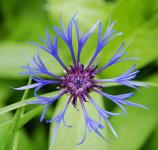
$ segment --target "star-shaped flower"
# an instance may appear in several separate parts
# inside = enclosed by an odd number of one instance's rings
[[[91,92],[95,92],[95,93],[107,98],[119,106],[123,112],[127,112],[123,106],[123,105],[132,106],[136,106],[146,108],[145,106],[128,101],[127,99],[131,97],[135,93],[128,93],[117,95],[112,95],[108,93],[104,93],[101,88],[103,88],[102,83],[110,82],[115,83],[126,86],[132,88],[136,88],[139,86],[145,86],[145,85],[135,81],[132,81],[136,76],[139,71],[137,69],[135,72],[135,65],[121,75],[117,77],[109,79],[96,79],[96,76],[101,72],[107,68],[113,65],[126,60],[132,59],[133,58],[120,59],[126,54],[124,46],[124,41],[109,61],[101,68],[94,65],[94,62],[98,55],[105,46],[115,37],[121,35],[121,32],[116,32],[113,28],[115,22],[109,23],[106,31],[103,35],[102,27],[102,23],[98,22],[86,33],[80,33],[77,19],[74,16],[69,22],[66,30],[60,18],[60,22],[61,30],[57,27],[53,25],[53,29],[56,33],[53,42],[47,29],[46,35],[47,39],[43,41],[43,45],[36,44],[39,48],[54,57],[65,71],[65,73],[61,76],[57,75],[50,71],[45,65],[40,56],[40,51],[33,59],[31,63],[27,66],[22,66],[25,70],[22,74],[28,74],[36,83],[18,88],[16,90],[22,90],[34,88],[34,95],[38,98],[28,103],[30,104],[36,104],[45,105],[45,108],[42,113],[40,120],[42,122],[44,119],[47,110],[51,104],[60,99],[63,95],[67,94],[68,98],[67,102],[65,106],[57,116],[50,120],[45,121],[49,123],[56,122],[56,127],[54,133],[52,144],[53,146],[59,126],[63,121],[65,126],[69,127],[65,121],[64,116],[68,107],[71,102],[75,109],[80,103],[84,115],[85,121],[85,131],[83,139],[78,143],[80,144],[84,142],[86,135],[86,129],[93,131],[97,134],[102,138],[105,139],[103,135],[100,133],[100,129],[103,129],[104,127],[101,123],[101,118],[105,121],[115,136],[118,137],[118,136],[111,124],[108,117],[120,115],[123,113],[116,113],[107,111],[100,107],[90,95]],[[91,35],[97,27],[98,25],[98,38],[96,48],[93,53],[92,57],[87,65],[81,63],[80,59],[82,50]],[[70,62],[70,68],[67,67],[59,56],[58,51],[58,38],[60,38],[65,42],[69,49],[72,58],[72,62]],[[44,97],[38,95],[38,91],[45,86],[50,84],[57,85],[55,86],[60,87],[59,92],[60,93],[53,97]],[[100,117],[98,121],[93,120],[88,114],[88,113],[84,104],[88,101],[92,103],[96,109]],[[72,40],[73,40],[72,31],[74,25],[77,37],[78,46],[77,55],[76,57],[74,48]],[[46,75],[50,77],[49,79],[43,79],[41,75]]]

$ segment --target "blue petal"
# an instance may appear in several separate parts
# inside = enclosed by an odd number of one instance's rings
[[[21,68],[23,68],[27,71],[25,73],[31,76],[32,77],[33,77],[39,74],[45,74],[51,76],[53,76],[55,78],[60,79],[61,77],[50,72],[48,70],[41,59],[39,53],[38,54],[36,57],[34,55],[32,62],[32,67],[28,66],[24,66]]]
[[[67,30],[67,33],[62,22],[62,18],[60,16],[60,25],[62,29],[61,32],[57,27],[53,27],[54,31],[64,40],[69,48],[72,58],[74,65],[76,65],[76,61],[73,48],[72,41],[72,28],[74,17],[72,17],[72,18],[69,22]]]
[[[18,88],[14,88],[14,89],[19,90],[24,90],[33,88],[37,87],[41,85],[41,83],[34,83],[36,84],[32,84],[24,86]]]
[[[50,150],[52,150],[53,146],[54,145],[57,134],[58,128],[59,130],[60,123],[57,123],[57,124],[54,130],[52,141],[50,146]]]
[[[133,96],[133,93],[129,93],[118,95],[112,95],[102,92],[98,90],[94,89],[95,92],[111,100],[119,106],[123,111],[124,112],[126,113],[125,109],[123,108],[121,104],[123,104],[129,106],[135,106],[147,109],[148,108],[142,105],[127,101],[125,99],[130,97]]]
[[[104,118],[105,122],[107,123],[115,137],[118,138],[118,135],[113,127],[110,122],[107,118]]]
[[[125,43],[124,41],[121,45],[112,57],[109,62],[96,72],[97,73],[99,73],[108,67],[114,64],[116,64],[121,57],[126,54],[124,51],[126,49],[122,49]]]
[[[57,40],[58,35],[57,34],[54,38],[54,42],[53,44],[50,36],[48,30],[46,32],[47,41],[44,43],[47,43],[46,48],[43,46],[39,46],[41,49],[47,52],[56,59],[63,68],[67,71],[68,71],[67,67],[66,67],[60,58],[58,54],[58,40],[57,42],[58,38]]]
[[[109,79],[107,79],[95,80],[98,82],[115,82],[119,84],[127,86],[133,88],[137,88],[139,86],[143,86],[145,87],[146,85],[142,83],[134,81],[130,81],[133,80],[135,77],[136,79],[136,77],[139,72],[139,70],[134,71],[134,70],[136,67],[136,65],[133,65],[130,69],[121,75],[117,77]]]
[[[84,135],[81,141],[75,145],[79,145],[84,143],[86,136],[86,125],[85,123]]]
[[[78,43],[78,50],[77,59],[77,63],[81,62],[80,61],[80,57],[82,49],[85,44],[88,40],[91,35],[94,31],[96,27],[98,24],[98,22],[95,23],[89,31],[88,33],[82,34],[82,36],[80,36],[79,31],[78,22],[75,18],[74,21],[77,37]]]
[[[82,100],[80,100],[81,105],[85,119],[85,121],[86,125],[90,132],[94,131],[95,133],[105,140],[108,140],[97,130],[102,129],[105,127],[99,122],[97,122],[92,119],[89,117],[84,105]]]
[[[63,119],[67,108],[70,102],[72,97],[69,97],[69,98],[64,108],[61,112],[61,113],[56,116],[56,117],[48,121],[48,120],[45,122],[49,123],[56,122],[56,127],[55,127],[53,136],[50,148],[52,149],[54,143],[56,138],[57,132],[61,122]]]
[[[64,117],[63,116],[63,120],[62,118],[64,126],[67,126],[65,127],[71,128],[72,126],[67,124]]]
[[[45,116],[47,110],[49,106],[49,104],[47,103],[44,110],[43,110],[42,114],[40,118],[40,122],[42,122]]]
[[[93,104],[97,110],[99,114],[104,120],[110,128],[113,133],[115,137],[119,137],[118,136],[116,132],[112,126],[108,119],[111,115],[113,116],[117,116],[122,114],[120,113],[115,113],[109,112],[99,107],[91,97],[92,96],[88,95],[87,96],[89,99]]]
[[[48,120],[45,122],[49,123],[56,122],[56,123],[60,123],[63,118],[67,108],[72,98],[72,96],[70,96],[64,108],[56,117],[51,119],[52,120]]]
[[[106,43],[109,43],[111,39],[112,39],[117,36],[121,35],[121,34],[120,32],[113,35],[114,32],[116,32],[112,29],[115,23],[116,22],[112,22],[111,24],[109,23],[108,27],[103,37],[101,37],[102,35],[102,26],[101,22],[99,25],[98,36],[98,44],[96,49],[87,67],[91,66],[95,59],[103,48],[108,44]]]
[[[65,91],[61,91],[60,93],[55,96],[51,97],[37,96],[37,98],[38,99],[27,102],[29,104],[39,104],[44,105],[49,103],[50,104],[54,103],[54,102],[62,96],[68,92]]]

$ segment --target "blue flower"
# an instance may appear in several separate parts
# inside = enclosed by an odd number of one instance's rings
[[[65,106],[57,116],[52,119],[45,121],[48,123],[56,122],[56,127],[54,133],[52,144],[53,146],[57,133],[58,129],[61,123],[68,127],[72,126],[67,125],[65,121],[64,116],[68,107],[71,102],[75,109],[79,102],[84,113],[85,123],[85,132],[83,138],[79,144],[83,143],[85,139],[87,128],[91,133],[92,131],[97,134],[102,138],[106,140],[104,136],[100,133],[100,129],[103,129],[104,127],[101,123],[102,118],[105,121],[113,133],[115,137],[119,137],[108,119],[112,116],[117,116],[123,114],[121,113],[116,113],[107,111],[101,108],[90,95],[91,92],[93,92],[107,98],[119,106],[123,113],[127,112],[126,111],[123,105],[131,106],[135,106],[139,107],[146,108],[145,106],[128,101],[127,99],[133,96],[134,93],[128,93],[117,95],[112,95],[101,91],[103,87],[102,83],[110,82],[115,83],[132,88],[136,88],[139,86],[146,86],[143,84],[132,80],[136,78],[136,76],[139,71],[135,70],[136,66],[133,66],[127,71],[120,76],[109,79],[94,79],[98,74],[107,68],[115,64],[122,62],[126,60],[135,59],[133,58],[129,58],[121,59],[126,54],[124,46],[124,41],[112,57],[103,67],[99,68],[93,64],[95,60],[98,55],[103,49],[113,38],[122,34],[121,32],[116,32],[113,28],[115,22],[109,23],[106,31],[103,35],[102,27],[102,23],[98,22],[86,33],[80,33],[77,19],[74,17],[69,21],[67,29],[64,26],[60,17],[60,22],[61,30],[57,27],[53,25],[53,29],[56,33],[53,42],[47,29],[46,34],[47,39],[42,41],[44,45],[34,44],[42,50],[49,54],[50,56],[54,57],[65,71],[65,75],[59,76],[55,74],[46,67],[42,60],[40,56],[40,52],[35,56],[33,58],[32,62],[28,65],[22,67],[26,70],[21,74],[27,74],[34,80],[34,84],[24,86],[16,89],[18,90],[22,90],[34,88],[34,95],[38,98],[28,103],[30,104],[36,104],[45,105],[45,109],[43,111],[40,120],[41,123],[43,121],[47,110],[52,103],[56,101],[61,97],[66,94],[69,96],[67,102]],[[80,60],[81,53],[84,46],[88,40],[91,35],[98,26],[98,38],[96,48],[92,56],[92,57],[87,65],[82,64]],[[72,59],[72,63],[70,69],[66,66],[60,57],[58,53],[58,38],[60,38],[65,42],[69,49]],[[38,95],[38,91],[45,86],[50,84],[53,84],[60,88],[59,92],[56,96],[52,97],[46,97]],[[91,102],[97,111],[99,115],[99,120],[97,121],[94,120],[89,116],[84,103],[88,101]],[[73,40],[72,31],[74,25],[77,37],[78,47],[77,56],[75,56],[74,48],[72,40]],[[49,79],[45,79],[40,75],[45,75],[49,76]]]

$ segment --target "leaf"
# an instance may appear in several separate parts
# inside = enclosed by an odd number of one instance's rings
[[[158,145],[157,140],[158,142],[158,123],[157,126],[155,130],[152,134],[148,141],[147,141],[143,147],[143,150],[148,150],[149,149],[153,150],[157,150]]]
[[[37,55],[39,48],[29,43],[25,43],[9,42],[2,42],[4,43],[0,43],[0,49],[1,53],[0,58],[0,76],[1,78],[16,79],[28,78],[28,75],[21,75],[18,73],[23,72],[25,71],[20,67],[25,66],[28,64],[31,64],[33,56],[37,56]],[[63,69],[55,59],[54,57],[50,55],[43,51],[42,50],[40,54],[42,60],[48,69],[50,71],[51,71],[56,74],[59,75],[63,74]],[[71,62],[71,60],[70,56],[68,56],[64,59],[68,62]],[[66,56],[67,55],[67,51],[62,51],[62,56]],[[61,45],[59,49],[62,47]],[[70,65],[69,63],[68,65]]]
[[[157,26],[158,20],[158,12],[157,14],[158,3],[157,1],[153,1],[153,3],[151,4],[149,0],[145,0],[145,2],[142,0],[129,0],[127,4],[125,0],[121,0],[117,5],[111,15],[113,19],[113,20],[117,20],[117,23],[114,28],[118,31],[122,31],[124,34],[118,38],[113,40],[105,49],[102,53],[100,57],[98,59],[98,63],[102,65],[106,63],[111,57],[124,40],[127,41],[127,46],[129,42],[130,43],[131,43],[129,47],[126,51],[129,53],[124,57],[137,57],[141,60],[137,62],[134,62],[138,64],[138,68],[140,68],[155,60],[158,56],[157,45],[158,47],[158,42],[156,37],[158,36],[158,30]],[[107,75],[115,75],[123,71],[121,68],[129,68],[129,66],[131,66],[134,61],[127,61],[106,69]],[[102,72],[101,76],[105,76],[105,72]],[[147,11],[149,8],[152,13],[151,14]],[[149,15],[149,18],[146,18],[145,15]],[[152,4],[154,7],[150,7]]]
[[[60,126],[57,135],[57,139],[56,137],[55,143],[53,147],[55,149],[60,149],[79,150],[87,150],[91,149],[92,150],[101,149],[105,149],[107,144],[106,142],[97,135],[95,133],[91,133],[87,131],[87,136],[85,141],[84,144],[79,145],[75,145],[79,142],[80,142],[83,137],[84,133],[84,119],[82,109],[80,106],[79,100],[78,103],[77,108],[80,110],[78,111],[70,104],[65,115],[65,119],[68,124],[73,126],[71,127],[73,128],[67,128],[62,125]],[[98,119],[98,116],[96,111],[92,105],[88,102],[86,105],[86,110],[87,108],[88,112],[93,119],[96,120]],[[61,99],[60,100],[53,116],[55,117],[63,108],[67,100],[67,98],[66,96]],[[95,101],[103,107],[102,98],[99,96],[94,95],[91,97],[93,97]],[[49,142],[51,145],[52,137],[52,136],[54,132],[55,123],[53,123],[51,127],[50,134],[50,138]],[[102,131],[100,131],[106,138],[106,127]],[[62,140],[62,145],[61,143]]]
[[[3,80],[0,80],[1,84],[0,85],[0,107],[4,107],[4,106],[6,102],[7,97],[11,94],[8,92],[10,92],[8,87],[9,85],[9,83],[5,80],[1,81]],[[11,115],[10,114],[6,114],[2,116],[0,116],[0,124],[5,121],[9,119],[10,117],[11,119]]]
[[[5,122],[2,124],[0,124],[0,129],[1,127],[0,134],[0,139],[1,149],[3,149],[1,150],[6,149],[6,145],[5,145],[8,139],[9,141],[10,139],[10,137],[12,133],[11,127],[14,123],[14,120],[12,119],[8,120],[10,121]],[[44,107],[40,106],[36,108],[35,108],[32,110],[28,112],[22,116],[21,116],[19,120],[18,129],[19,129],[23,126],[38,114],[41,113],[41,112],[43,108]],[[19,134],[21,135],[21,131]],[[16,143],[16,138],[15,140]],[[19,137],[15,137],[17,138]],[[20,141],[21,143],[21,140]]]
[[[127,108],[128,116],[124,116],[116,117],[111,118],[111,121],[114,125],[118,133],[119,137],[117,140],[112,137],[108,137],[110,138],[110,144],[108,145],[108,149],[113,150],[119,149],[124,150],[136,150],[140,149],[145,142],[153,131],[157,125],[157,118],[158,112],[157,105],[157,101],[156,97],[158,96],[157,89],[158,88],[152,87],[148,88],[143,88],[137,92],[133,98],[131,98],[131,101],[135,101],[139,103],[143,104],[149,108],[149,110],[145,110],[138,108]],[[157,82],[158,80],[157,75],[156,75],[151,78],[147,81],[153,81]],[[118,109],[115,110],[118,111]]]
[[[13,110],[24,106],[29,105],[26,103],[30,101],[31,100],[27,100],[23,101],[17,102],[16,103],[6,106],[0,109],[0,115],[4,114],[5,113]]]
[[[48,26],[49,22],[49,20],[47,16],[47,14],[43,8],[43,6],[45,3],[45,1],[43,0],[34,0],[33,2],[29,0],[23,5],[19,0],[10,2],[10,0],[2,0],[1,3],[0,9],[1,9],[2,18],[4,18],[1,23],[3,23],[2,26],[2,35],[6,35],[1,37],[4,39],[11,39],[12,41],[23,40],[23,41],[28,40],[34,40],[35,38],[37,39],[43,32],[44,34],[44,29]]]
[[[22,69],[20,67],[27,64],[28,59],[30,60],[35,52],[30,44],[26,45],[27,44],[20,44],[16,43],[4,42],[5,43],[0,43],[0,49],[1,53],[0,58],[0,75],[1,77],[10,78],[18,78],[21,76],[17,73],[22,72]]]
[[[9,130],[6,134],[6,141],[0,146],[4,149],[9,149],[13,147],[13,150],[15,145],[15,150],[18,142],[18,137],[19,133],[18,135],[17,131],[20,118],[21,115],[23,114],[24,108],[20,108],[18,109],[17,110],[14,116],[12,121],[14,122],[12,123]],[[21,100],[22,102],[25,98],[26,99],[29,89],[26,89],[24,92],[23,96],[22,96]],[[33,80],[29,79],[28,85],[32,83],[30,82]]]
[[[42,111],[44,107],[43,106],[39,106],[37,107],[36,107],[32,110],[26,113],[20,117],[20,122],[19,120],[18,128],[21,128],[22,127],[27,123],[38,114]],[[0,124],[0,127],[3,128],[7,127],[14,123],[13,120],[13,118],[11,118],[11,119],[7,121]]]
[[[16,130],[12,127],[15,127],[15,125],[17,130],[21,124],[23,125],[27,122],[35,115],[39,112],[36,110],[37,111],[32,111],[31,113],[26,115],[24,120],[22,122],[20,118],[18,118],[18,122],[16,122],[17,120],[16,121],[14,117],[9,124],[9,122],[7,122],[7,127],[4,123],[3,128],[4,128],[3,131],[5,131],[1,133],[2,141],[3,141],[1,144],[2,149],[8,149],[10,145],[7,144],[10,143],[12,140],[13,134],[15,131]],[[34,98],[31,99],[19,102],[16,103],[9,106],[5,107],[0,110],[1,113],[0,114],[2,114],[12,110],[29,104],[25,103],[33,99],[34,100],[36,99]],[[48,96],[50,94],[51,96],[57,92],[51,92],[53,93],[45,94],[45,96]],[[4,141],[3,140],[4,138],[6,140]],[[41,109],[40,110],[41,112]]]
[[[128,0],[128,3],[126,3],[126,0],[119,0],[114,10],[111,15],[114,19],[114,20],[118,20],[118,25],[115,27],[119,30],[123,31],[124,33],[130,35],[128,34],[132,33],[143,25],[148,22],[157,15],[157,12],[158,4],[157,0],[153,0],[151,4],[151,1],[149,0]]]
[[[37,128],[36,128],[34,132],[35,132],[33,136],[34,146],[35,144],[36,149],[42,149],[42,150],[46,149],[47,150],[48,148],[47,149],[48,145],[48,135],[44,127],[46,127],[41,125],[43,124],[39,124]],[[47,127],[47,124],[46,125]]]
[[[21,130],[18,136],[18,137],[20,140],[21,141],[17,143],[17,147],[14,149],[12,150],[29,150],[27,149],[32,150],[36,149],[35,148],[34,143],[28,134],[25,130]]]
[[[25,99],[27,100],[17,102],[7,106],[0,109],[0,115],[4,114],[5,113],[13,110],[24,106],[28,105],[28,102],[34,100],[36,100],[36,97],[31,97],[33,98]],[[53,91],[55,92],[51,92],[46,94],[40,95],[43,96],[47,96],[45,97],[49,96],[53,96],[58,93],[56,92],[58,91]]]
[[[52,17],[58,22],[60,14],[61,14],[64,23],[71,19],[72,16],[76,14],[77,14],[77,18],[78,18],[80,23],[82,24],[81,28],[85,27],[84,28],[84,29],[88,27],[89,29],[89,25],[93,25],[91,24],[97,21],[95,20],[101,19],[105,19],[110,13],[112,11],[113,5],[111,5],[101,0],[96,1],[94,0],[78,0],[74,1],[68,0],[67,1],[61,0],[48,0],[48,5],[46,5],[46,7],[50,15],[52,19]],[[106,9],[106,14],[105,12]],[[72,9],[69,9],[70,8]]]

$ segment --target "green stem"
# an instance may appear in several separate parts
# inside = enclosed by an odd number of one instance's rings
[[[13,150],[17,150],[18,148],[18,144],[20,133],[20,131],[17,131],[15,136],[14,137],[14,143],[12,149]]]
[[[14,146],[18,144],[18,140],[19,139],[15,138],[19,136],[16,136],[17,131],[20,118],[22,115],[24,111],[24,107],[21,108],[17,109],[17,110],[14,116],[13,121],[14,122],[11,128],[11,132],[12,131],[10,138],[11,136],[10,140],[12,141],[9,141],[11,144],[10,143],[11,147],[10,149],[15,149],[13,148],[17,146]],[[23,96],[22,97],[21,101],[25,100],[28,94],[29,90],[30,89],[26,89],[24,92]],[[28,82],[28,85],[31,84],[32,81],[31,77]]]

